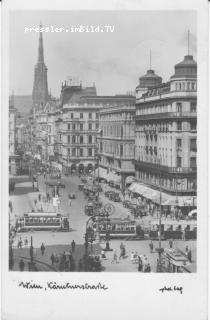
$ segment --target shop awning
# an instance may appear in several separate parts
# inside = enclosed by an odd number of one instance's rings
[[[170,195],[164,192],[161,192],[161,199],[162,205],[173,206],[181,206],[179,207],[188,206],[197,206],[197,197],[193,196],[180,196]],[[136,193],[143,197],[152,201],[157,204],[160,204],[160,190],[155,190],[141,183],[134,182],[129,186],[128,190],[132,192]]]

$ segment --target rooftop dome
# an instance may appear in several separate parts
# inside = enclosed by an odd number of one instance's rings
[[[150,70],[152,69],[148,70],[146,74],[143,76],[139,78],[139,84],[136,88],[136,89],[141,88],[147,88],[154,87],[161,84],[162,82],[162,78],[159,76],[155,74],[154,70]]]
[[[179,63],[175,65],[175,73],[172,77],[171,75],[171,79],[176,78],[196,78],[197,76],[197,62],[195,61],[194,60],[192,55],[187,55],[183,58],[185,59]]]

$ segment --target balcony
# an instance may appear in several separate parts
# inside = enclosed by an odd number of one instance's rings
[[[139,167],[148,171],[152,171],[161,172],[172,174],[193,174],[193,175],[197,173],[197,168],[195,167],[174,167],[170,167],[153,163],[143,161],[139,160],[134,160],[134,162],[135,166]]]
[[[159,120],[174,119],[188,119],[197,118],[197,113],[195,112],[163,112],[163,113],[145,114],[135,116],[135,120],[138,121]]]

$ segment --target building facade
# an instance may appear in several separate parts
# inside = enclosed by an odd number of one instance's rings
[[[121,178],[116,180],[122,189],[126,188],[125,187],[125,181],[126,177],[130,176],[134,176],[134,162],[133,164],[134,156],[135,130],[135,122],[134,118],[135,114],[135,98],[130,96],[129,102],[125,103],[125,104],[102,108],[100,112],[100,120],[99,124],[100,128],[99,143],[99,149],[100,159],[99,166],[103,168],[107,169],[107,172],[111,172],[119,176]]]
[[[9,100],[9,173],[13,175],[17,174],[16,173],[16,110],[14,107],[14,99],[12,95]]]
[[[197,64],[191,55],[187,55],[182,62],[175,65],[175,72],[168,82],[162,84],[160,77],[156,78],[157,86],[149,85],[146,91],[141,92],[141,82],[136,90],[136,115],[135,120],[136,124],[135,155],[135,166],[136,178],[141,182],[154,188],[158,188],[161,186],[162,190],[171,195],[176,195],[176,200],[178,203],[178,197],[186,195],[191,196],[196,196],[196,177],[197,168],[196,164],[197,146],[196,140],[197,134]],[[144,82],[143,86],[146,87],[147,83]]]

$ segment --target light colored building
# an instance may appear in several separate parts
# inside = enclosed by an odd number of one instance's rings
[[[61,159],[63,166],[63,170],[68,171],[75,171],[84,172],[85,170],[89,171],[93,171],[96,161],[95,157],[96,151],[96,138],[99,127],[99,107],[95,105],[81,102],[83,103],[75,103],[67,104],[63,105],[62,112],[62,120],[61,124],[62,128],[60,132],[61,136]]]
[[[157,85],[151,85],[149,81],[146,93],[147,81],[144,77],[140,78],[140,83],[136,90],[136,115],[135,166],[136,178],[141,182],[155,189],[161,187],[162,191],[169,195],[173,195],[177,198],[175,202],[179,205],[186,205],[187,197],[193,207],[196,194],[196,175],[197,169],[196,162],[197,148],[196,144],[197,132],[197,64],[191,55],[187,55],[182,62],[175,65],[175,72],[167,83],[162,83],[161,77],[156,76],[153,71],[153,82]],[[152,189],[150,194],[152,195]]]
[[[134,118],[135,114],[135,97],[130,97],[126,104],[111,106],[103,108],[100,112],[100,120],[99,124],[100,128],[99,143],[99,149],[100,159],[99,166],[106,169],[109,174],[111,171],[110,180],[113,176],[114,184],[118,183],[123,190],[125,187],[125,181],[126,177],[130,176],[134,176],[135,171],[134,168],[134,153],[135,131],[135,122]]]
[[[9,100],[9,173],[13,175],[16,174],[16,110],[14,107],[14,99],[12,95]]]

